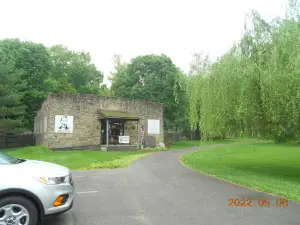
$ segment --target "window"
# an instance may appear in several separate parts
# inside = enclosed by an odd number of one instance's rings
[[[124,121],[119,119],[113,119],[109,121],[110,123],[110,135],[113,135],[120,136],[124,135]]]
[[[15,158],[13,157],[4,153],[0,152],[0,164],[4,165],[11,164],[16,164],[22,161],[19,160],[21,159]]]

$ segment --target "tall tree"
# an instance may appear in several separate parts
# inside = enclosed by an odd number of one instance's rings
[[[25,106],[21,102],[23,95],[22,88],[24,90],[25,84],[21,78],[22,74],[22,71],[18,71],[14,69],[14,62],[6,58],[2,51],[0,51],[0,77],[1,81],[0,90],[0,135],[19,132],[22,131],[23,123],[23,117],[25,114]]]
[[[105,84],[102,84],[100,88],[100,94],[101,96],[105,96],[110,97],[114,95],[110,88]]]
[[[203,52],[199,53],[193,53],[193,58],[190,64],[190,69],[188,74],[192,76],[201,75],[199,74],[209,73],[211,69],[212,64],[208,54],[204,54]]]
[[[181,85],[182,81],[181,71],[175,66],[170,58],[164,55],[144,55],[133,58],[129,64],[126,67],[122,64],[116,72],[113,78],[111,87],[116,96],[117,96],[135,99],[141,99],[163,103],[164,107],[165,123],[166,128],[173,128],[178,126],[182,110],[185,104],[183,96],[181,95],[185,93],[182,91],[183,85]]]
[[[282,19],[275,18],[269,22],[265,20],[254,10],[245,26],[245,32],[242,39],[232,47],[230,51],[215,61],[205,76],[201,75],[192,78],[191,89],[188,93],[189,97],[190,111],[189,115],[192,127],[199,123],[203,133],[207,138],[245,135],[270,137],[278,141],[300,141],[300,118],[299,114],[300,106],[300,99],[299,88],[300,82],[299,51],[300,21],[298,15],[295,1],[291,1],[286,18]]]
[[[114,63],[114,71],[111,71],[109,76],[109,80],[113,83],[114,83],[114,80],[117,75],[120,76],[121,73],[125,73],[127,67],[127,63],[123,61],[122,56],[117,54],[113,55],[112,59]]]
[[[49,53],[47,49],[44,45],[36,43],[30,42],[22,42],[18,39],[5,39],[0,42],[0,49],[2,53],[4,60],[8,60],[10,61],[10,67],[11,73],[18,73],[18,71],[22,71],[20,77],[26,84],[20,92],[25,92],[21,101],[26,107],[26,113],[24,117],[24,122],[23,126],[29,129],[33,129],[33,119],[36,113],[45,97],[45,93],[44,91],[45,85],[44,81],[48,79],[50,72],[52,68],[52,64]],[[4,61],[4,65],[7,62]]]
[[[91,57],[89,53],[83,52],[78,52],[72,51],[62,45],[55,45],[50,48],[50,53],[52,62],[54,66],[51,72],[51,78],[53,79],[47,82],[52,83],[54,79],[57,86],[55,91],[62,91],[82,93],[100,94],[100,86],[103,80],[103,73],[97,70],[96,66],[91,62]]]

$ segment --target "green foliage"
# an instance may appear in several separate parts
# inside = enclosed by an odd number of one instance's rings
[[[111,89],[103,84],[103,75],[92,62],[89,53],[72,51],[61,45],[57,45],[47,48],[41,44],[27,41],[23,42],[18,39],[8,39],[0,40],[0,73],[2,81],[0,85],[0,132],[12,132],[22,129],[33,130],[33,119],[37,111],[47,95],[52,92],[85,93],[107,96],[115,96],[136,99],[141,99],[163,103],[164,107],[164,124],[166,129],[195,130],[199,128],[203,139],[246,136],[273,138],[277,141],[300,141],[300,58],[299,54],[300,46],[300,23],[299,8],[300,0],[290,0],[287,9],[286,18],[266,21],[254,10],[245,24],[245,33],[239,42],[235,43],[227,53],[212,63],[208,55],[195,53],[191,65],[191,69],[188,76],[184,75],[182,71],[176,67],[170,58],[164,55],[146,55],[133,58],[128,64],[123,62],[120,56],[114,55],[115,70],[109,78],[112,83]]]
[[[103,78],[102,72],[98,71],[92,62],[89,54],[84,52],[76,52],[68,50],[66,47],[59,45],[54,46],[49,49],[42,44],[30,42],[23,42],[18,39],[5,39],[0,41],[0,69],[1,73],[0,114],[1,121],[0,128],[1,132],[15,132],[23,130],[33,130],[33,120],[38,110],[48,94],[52,92],[83,93],[111,95],[110,90],[106,87],[101,85]],[[26,113],[22,112],[25,108]]]
[[[6,73],[7,76],[18,76],[18,78],[24,81],[25,85],[18,91],[14,85],[8,87],[13,89],[16,94],[19,91],[22,93],[22,97],[21,102],[26,109],[26,113],[22,122],[22,126],[25,128],[33,128],[33,118],[41,103],[45,99],[45,94],[43,90],[44,86],[44,81],[49,77],[52,66],[50,56],[47,49],[44,45],[36,43],[30,42],[22,42],[18,39],[5,39],[0,42],[0,48],[2,59],[1,67],[5,65],[5,63],[9,62],[10,68],[10,74]],[[19,73],[20,70],[23,73]]]
[[[109,87],[108,88],[106,84],[102,84],[100,87],[100,95],[103,96],[111,97],[115,95],[114,94]]]
[[[64,91],[71,92],[95,94],[100,94],[100,86],[103,80],[103,73],[97,70],[96,66],[91,62],[91,58],[89,53],[81,52],[76,52],[72,51],[61,45],[55,45],[49,49],[54,68],[52,69],[51,74],[51,78],[55,80],[58,85],[55,87],[54,85],[54,90],[59,92]]]
[[[164,107],[164,124],[166,128],[173,128],[182,124],[182,119],[184,118],[187,100],[185,96],[185,86],[183,83],[182,73],[173,63],[170,58],[164,55],[144,55],[133,58],[129,64],[122,64],[119,57],[115,57],[116,71],[112,76],[112,84],[111,88],[115,95],[117,96],[134,99],[141,99],[163,103]]]
[[[269,22],[265,21],[257,12],[253,11],[249,23],[245,24],[245,33],[242,39],[232,47],[230,51],[221,57],[209,68],[208,58],[199,55],[194,59],[193,63],[198,65],[191,66],[193,72],[188,84],[189,110],[189,116],[190,124],[193,129],[199,124],[204,138],[209,138],[231,136],[242,136],[269,137],[279,141],[300,140],[300,68],[300,26],[299,17],[293,15],[281,20],[277,18]]]
[[[1,82],[0,87],[0,135],[9,133],[13,133],[21,130],[22,126],[22,118],[25,114],[25,107],[21,103],[23,95],[22,89],[24,89],[24,83],[21,78],[22,74],[22,71],[13,71],[13,62],[7,58],[4,57],[3,51],[0,51],[0,78]]]

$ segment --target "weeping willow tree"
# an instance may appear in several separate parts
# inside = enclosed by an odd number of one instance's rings
[[[300,141],[300,37],[299,6],[298,1],[291,1],[287,8],[286,17],[282,19],[276,18],[270,22],[265,20],[254,10],[245,25],[245,32],[241,40],[232,47],[229,51],[210,66],[208,70],[199,70],[190,77],[188,90],[189,102],[189,119],[192,130],[199,124],[203,138],[238,136],[267,137],[280,141],[295,140]],[[192,68],[200,68],[195,66]]]
[[[191,128],[192,131],[196,131],[196,135],[202,133],[200,127],[200,118],[201,112],[200,114],[201,102],[201,87],[204,85],[201,83],[205,82],[205,79],[210,72],[211,68],[211,62],[208,55],[204,55],[203,53],[195,53],[193,56],[193,60],[190,64],[190,68],[189,75],[186,80],[187,89],[187,96],[189,101],[188,108],[189,120]]]

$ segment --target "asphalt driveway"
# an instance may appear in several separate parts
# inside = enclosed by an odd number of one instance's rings
[[[180,150],[158,153],[137,161],[128,168],[124,169],[84,171],[73,171],[77,191],[74,208],[70,211],[54,219],[46,221],[45,225],[169,225],[240,225],[244,224],[251,225],[293,225],[300,224],[300,204],[290,202],[288,207],[282,208],[276,206],[264,207],[255,206],[251,207],[228,207],[228,197],[258,199],[264,197],[270,197],[272,202],[278,198],[244,188],[203,175],[195,171],[186,168],[179,163],[178,157],[186,152],[197,150],[197,148],[192,148],[185,150]]]

